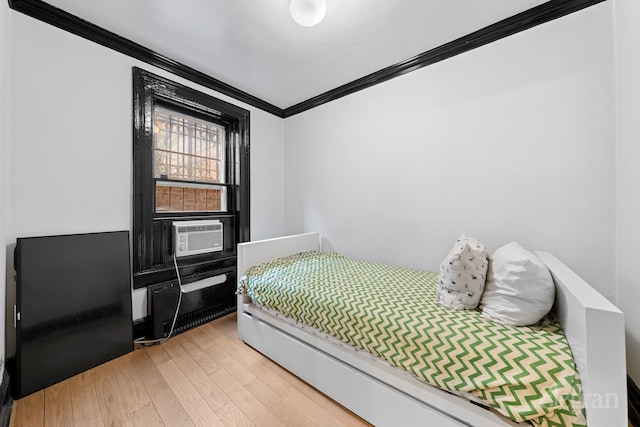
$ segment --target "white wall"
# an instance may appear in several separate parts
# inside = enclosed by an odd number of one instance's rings
[[[10,25],[8,4],[5,2],[0,5],[0,242],[5,242],[6,229],[7,223],[7,203],[5,203],[7,195],[7,181],[8,177],[7,170],[7,149],[9,133],[8,129],[9,125],[8,115],[9,109],[9,44],[10,34],[9,29]],[[5,349],[5,313],[4,315],[6,293],[0,291],[0,377],[4,372]],[[6,278],[6,264],[0,261],[0,281],[4,282],[3,278]],[[0,244],[0,260],[5,260],[6,258],[6,245]]]
[[[514,239],[529,248],[551,251],[609,298],[615,299],[615,136],[613,39],[611,3],[605,2],[286,119],[285,132],[285,223],[287,232],[321,231],[330,248],[355,257],[435,271],[458,236],[467,231],[481,239],[491,251]]]
[[[618,304],[625,314],[627,334],[627,357],[629,374],[636,384],[640,384],[640,311],[637,306],[640,301],[640,281],[635,267],[640,257],[640,142],[640,26],[640,2],[633,0],[615,0],[615,19],[617,55],[617,127],[618,215],[617,244]]]
[[[4,241],[13,246],[17,237],[130,229],[132,205],[132,66],[137,66],[250,110],[251,176],[251,236],[255,239],[283,235],[283,151],[284,125],[282,119],[180,78],[18,13],[11,12],[11,77],[9,158],[8,229]],[[134,320],[146,314],[145,290],[138,290],[133,293]],[[7,271],[10,297],[16,299],[12,271]]]

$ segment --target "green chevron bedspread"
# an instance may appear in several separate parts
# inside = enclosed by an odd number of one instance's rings
[[[551,426],[573,426],[586,424],[579,376],[567,341],[558,323],[549,316],[533,327],[517,327],[501,325],[481,317],[478,310],[456,311],[439,306],[436,297],[437,274],[354,260],[335,253],[305,252],[252,267],[241,280],[238,292],[248,294],[254,303],[280,312],[294,320],[313,327],[355,347],[369,352],[439,388],[470,395],[515,421],[529,421],[536,425]]]

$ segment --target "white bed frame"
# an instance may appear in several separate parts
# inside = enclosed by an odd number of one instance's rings
[[[447,426],[511,426],[516,424],[463,399],[414,379],[361,353],[350,350],[276,318],[253,306],[246,296],[238,296],[238,337],[242,340],[314,387],[376,426],[422,425]],[[627,426],[627,402],[624,327],[623,313],[548,252],[536,252],[550,270],[556,284],[556,311],[572,349],[580,373],[587,410],[587,420],[590,427]],[[322,250],[318,232],[238,244],[238,279],[251,267],[273,259],[309,250]]]

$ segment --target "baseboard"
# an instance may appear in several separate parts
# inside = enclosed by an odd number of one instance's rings
[[[132,325],[133,329],[133,338],[134,340],[151,337],[153,330],[152,331],[153,326],[152,321],[150,316],[146,316],[139,319],[134,320]]]
[[[634,427],[640,427],[640,390],[638,387],[628,375],[627,378],[628,403],[629,421]]]
[[[11,396],[10,389],[10,377],[5,365],[5,368],[3,372],[2,381],[0,384],[0,400],[1,404],[0,411],[0,426],[5,427],[9,426],[13,405],[13,400]]]

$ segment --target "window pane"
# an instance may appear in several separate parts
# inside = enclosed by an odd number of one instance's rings
[[[207,190],[202,188],[197,188],[196,190],[195,188],[196,194],[196,204],[195,211],[205,211],[207,210],[206,205],[206,198]]]
[[[227,210],[226,203],[226,187],[213,185],[158,181],[156,184],[156,212],[223,212]]]
[[[217,124],[199,119],[160,107],[156,107],[154,114],[154,176],[159,179],[165,174],[167,179],[214,183],[225,183],[225,176],[223,166],[225,162],[224,155],[225,151],[225,129]]]
[[[180,187],[170,187],[170,211],[177,212],[184,211],[184,189]]]
[[[156,212],[165,212],[170,211],[170,187],[156,186]]]

